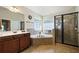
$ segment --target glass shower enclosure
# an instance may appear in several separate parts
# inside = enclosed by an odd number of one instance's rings
[[[56,40],[54,41],[61,43],[62,43],[62,16],[59,15],[54,17],[55,21],[54,19],[55,23],[55,38]]]
[[[55,38],[56,42],[70,45],[77,46],[78,46],[78,12],[73,12],[75,13],[71,13],[59,15],[55,16]]]

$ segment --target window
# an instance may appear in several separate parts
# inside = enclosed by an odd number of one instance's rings
[[[39,20],[36,20],[35,18],[34,23],[34,30],[39,31],[41,31],[41,25],[42,27],[41,22],[43,21]]]
[[[52,30],[54,28],[54,24],[53,21],[49,20],[45,20],[43,23],[43,27],[44,29],[42,30]]]
[[[45,19],[41,20],[35,19],[34,22],[34,30],[39,32],[42,31],[45,33],[49,33],[47,32],[50,31],[54,29],[54,21],[49,19]]]

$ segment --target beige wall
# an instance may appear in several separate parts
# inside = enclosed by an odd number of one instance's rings
[[[35,18],[40,19],[41,16],[37,14],[29,9],[22,6],[18,6],[17,8],[21,11],[22,14],[23,12],[25,19],[24,17],[25,23],[25,29],[27,32],[27,29],[33,29],[34,27],[33,26],[33,22]],[[31,21],[28,17],[28,15],[31,15],[32,17]],[[31,23],[26,23],[26,21],[29,22]]]
[[[25,22],[26,26],[25,24],[25,30],[32,28],[33,28],[33,23],[27,24],[26,25],[26,21],[33,22],[34,19],[37,18],[35,19],[40,19],[41,21],[41,15],[38,14],[33,11],[32,11],[26,7],[26,8],[23,6],[17,6],[17,7],[21,12],[22,13],[23,13],[25,17],[24,20],[25,18]],[[54,18],[53,19],[54,15],[66,13],[73,12],[75,9],[75,7],[72,7],[68,9],[63,9],[63,11],[59,12],[55,13],[57,14],[52,14],[52,13],[49,15],[44,16],[50,18],[51,15],[51,20],[55,19]],[[31,15],[32,17],[32,19],[30,20],[28,19],[28,15]],[[61,9],[60,8],[60,10],[61,10]],[[59,10],[58,9],[58,11],[59,11]]]

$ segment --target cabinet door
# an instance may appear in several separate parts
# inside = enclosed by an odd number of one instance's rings
[[[27,46],[30,46],[31,42],[31,40],[30,36],[27,36],[26,39],[27,39],[26,44],[27,42]]]
[[[18,52],[19,44],[19,42],[16,38],[15,40],[11,40],[5,41],[4,42],[3,52],[7,53],[11,53]]]
[[[4,52],[3,51],[3,41],[0,41],[0,53]]]
[[[24,34],[24,35],[20,37],[20,49],[21,51],[26,48],[30,45],[30,35],[26,34]]]
[[[20,50],[22,50],[26,48],[27,47],[26,38],[22,37],[21,39],[20,37]]]

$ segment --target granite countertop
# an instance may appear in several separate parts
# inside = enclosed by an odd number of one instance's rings
[[[12,35],[16,35],[21,34],[28,33],[30,32],[24,32],[18,31],[15,33],[11,31],[6,31],[8,32],[0,32],[0,37],[11,36]]]

